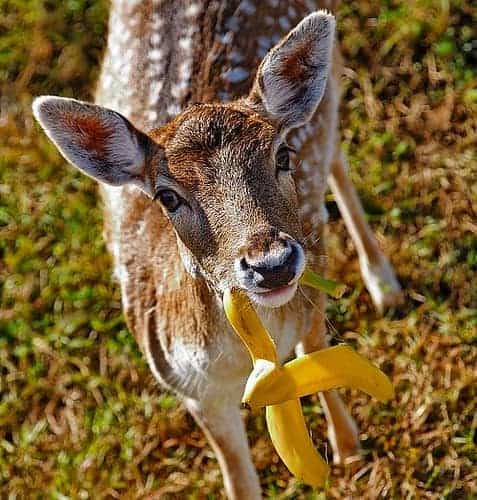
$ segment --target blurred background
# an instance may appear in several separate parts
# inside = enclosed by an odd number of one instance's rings
[[[343,78],[342,126],[343,146],[350,157],[353,178],[375,232],[394,265],[407,294],[405,307],[378,318],[361,280],[356,254],[330,193],[327,203],[331,216],[327,241],[330,276],[349,284],[351,292],[339,300],[330,300],[327,312],[330,330],[337,340],[347,341],[389,373],[396,387],[396,399],[385,406],[356,391],[342,391],[361,430],[364,456],[345,467],[334,467],[326,498],[431,498],[468,499],[477,497],[477,393],[477,3],[466,0],[343,1],[338,23],[340,41],[347,69]],[[162,498],[223,498],[221,478],[216,460],[204,437],[174,397],[157,387],[121,315],[119,288],[111,279],[111,263],[102,239],[102,216],[94,183],[66,164],[32,120],[30,102],[38,94],[55,94],[92,100],[106,34],[108,2],[79,0],[0,0],[0,498],[143,498],[153,492]],[[294,481],[273,451],[261,413],[246,415],[252,452],[267,498],[314,499],[326,497]],[[305,415],[318,448],[327,455],[325,419],[316,396],[305,399]]]

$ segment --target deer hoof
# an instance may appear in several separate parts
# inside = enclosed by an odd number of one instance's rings
[[[367,261],[361,260],[360,265],[363,279],[372,299],[373,303],[380,314],[382,314],[389,308],[397,307],[403,303],[403,295],[401,287],[397,279],[393,269],[387,258],[383,257],[378,264],[371,264]]]

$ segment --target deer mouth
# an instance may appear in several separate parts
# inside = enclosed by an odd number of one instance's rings
[[[288,284],[271,290],[260,292],[256,291],[252,292],[249,291],[248,293],[251,299],[256,303],[262,306],[272,308],[280,307],[290,301],[294,296],[296,292],[298,285],[298,280]]]

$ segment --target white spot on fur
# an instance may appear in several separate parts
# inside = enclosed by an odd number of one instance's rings
[[[284,30],[289,30],[291,26],[291,23],[289,19],[285,16],[280,16],[279,19],[279,23],[280,27]]]
[[[171,96],[179,100],[180,98],[184,96],[187,91],[189,87],[188,82],[184,81],[180,82],[181,83],[176,84],[171,87]]]
[[[164,82],[161,80],[157,81],[153,81],[150,83],[148,104],[151,108],[157,103],[160,97],[160,93],[163,87]],[[151,111],[156,111],[152,109],[151,109]]]
[[[244,68],[239,66],[228,70],[224,73],[223,78],[230,83],[238,83],[243,81],[247,79],[249,75],[249,71]]]
[[[163,51],[159,49],[152,49],[149,53],[148,55],[150,60],[154,62],[155,62],[159,61],[163,59],[164,55]]]
[[[172,103],[167,106],[167,111],[170,116],[173,117],[179,114],[181,110],[180,106],[176,103]]]
[[[111,74],[106,74],[103,78],[103,82],[102,82],[104,87],[109,88],[111,87],[113,82],[113,78]]]
[[[256,12],[256,8],[254,4],[248,0],[242,0],[242,1],[239,8],[240,8],[241,11],[248,15],[251,15],[255,13]]]
[[[139,25],[140,21],[140,17],[136,15],[135,17],[134,15],[129,18],[129,22],[128,23],[130,28],[135,28]]]
[[[245,59],[244,55],[237,50],[233,48],[228,56],[228,60],[234,65],[237,65],[243,61]]]
[[[157,33],[152,33],[150,40],[152,46],[158,46],[162,42],[162,38],[160,34],[156,32]]]
[[[231,31],[227,31],[226,33],[221,36],[220,37],[219,39],[222,44],[227,45],[231,43],[233,38],[233,34]]]
[[[152,17],[151,26],[154,31],[158,31],[162,28],[164,24],[164,20],[160,17],[159,13],[156,9],[153,13]]]
[[[140,220],[138,223],[137,227],[137,231],[136,233],[138,237],[142,237],[144,235],[147,225],[145,221],[144,220]]]
[[[149,110],[147,113],[147,116],[148,122],[152,124],[152,123],[156,122],[158,118],[158,114],[157,111],[153,110]]]
[[[195,4],[191,4],[186,10],[185,12],[185,16],[189,18],[195,18],[200,12],[200,4],[196,3]]]
[[[190,51],[192,48],[192,39],[189,37],[181,37],[178,42],[179,48],[182,50],[186,51]]]

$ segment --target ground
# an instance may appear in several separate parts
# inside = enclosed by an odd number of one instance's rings
[[[337,341],[347,341],[388,373],[396,386],[396,399],[383,405],[356,391],[342,391],[359,426],[365,455],[344,467],[334,467],[326,493],[315,492],[293,480],[275,454],[266,432],[262,413],[247,416],[251,446],[265,496],[284,499],[353,498],[477,498],[476,406],[477,344],[477,8],[470,0],[345,1],[339,13],[339,35],[346,63],[342,117],[343,146],[350,156],[352,174],[377,237],[393,262],[406,293],[406,305],[379,318],[361,281],[356,255],[331,195],[327,198],[331,219],[328,233],[329,275],[349,285],[349,293],[339,300],[331,300],[327,311],[331,333]],[[154,491],[163,498],[223,498],[222,481],[215,458],[204,437],[176,399],[156,386],[121,316],[119,290],[111,278],[111,263],[101,236],[102,218],[94,183],[67,166],[31,119],[30,104],[33,96],[48,93],[91,99],[106,32],[108,3],[80,0],[0,1],[0,498],[142,498]],[[305,399],[305,414],[318,449],[330,458],[323,413],[316,396]]]

